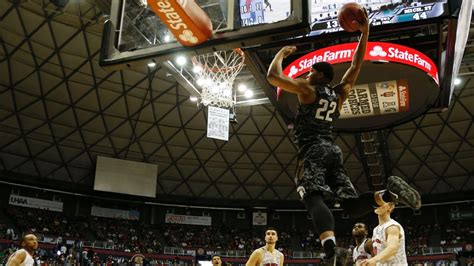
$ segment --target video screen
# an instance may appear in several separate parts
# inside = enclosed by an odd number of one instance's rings
[[[345,4],[351,2],[356,2],[365,8],[368,12],[370,22],[372,26],[422,20],[438,17],[447,14],[447,0],[342,0],[312,0],[310,3],[311,31],[310,35],[316,35],[340,31],[343,29],[338,24],[337,16],[338,10]],[[268,23],[273,23],[287,19],[292,12],[291,1],[287,0],[240,0],[240,14],[241,26],[244,27]]]
[[[438,17],[447,14],[447,0],[359,0],[355,1],[362,6],[367,10],[369,17],[370,25],[375,26],[405,22],[415,21]],[[337,15],[338,11],[345,3],[354,2],[354,0],[316,0],[311,2],[311,31],[310,35],[316,35],[340,31],[343,29],[338,24]]]
[[[241,26],[243,27],[250,26],[267,23],[273,23],[287,19],[291,13],[291,0],[240,0],[240,12]]]

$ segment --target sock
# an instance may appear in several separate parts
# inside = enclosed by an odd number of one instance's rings
[[[326,255],[325,257],[327,258],[331,258],[335,253],[335,249],[336,243],[335,236],[331,236],[321,240],[322,246],[323,244],[324,251]]]

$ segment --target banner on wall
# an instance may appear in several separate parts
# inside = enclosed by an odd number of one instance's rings
[[[357,85],[351,91],[347,99],[343,104],[341,111],[341,119],[349,118],[379,115],[403,112],[407,112],[409,109],[409,89],[407,80],[401,79],[367,84]]]
[[[134,220],[139,220],[140,216],[140,212],[135,210],[122,210],[118,209],[106,208],[96,206],[92,206],[91,209],[91,215],[93,216],[109,218],[121,219]]]
[[[474,219],[474,211],[470,210],[472,211],[451,211],[449,214],[450,220],[453,221],[469,220]]]
[[[253,212],[253,225],[260,225],[264,226],[267,225],[267,213],[257,212]]]
[[[10,194],[9,204],[12,205],[31,208],[48,210],[52,211],[61,212],[63,211],[63,202],[58,201],[54,201],[41,199],[22,196]]]
[[[433,79],[439,85],[439,80],[437,65],[426,55],[414,49],[409,47],[391,43],[379,42],[367,42],[367,51],[363,59],[369,61],[389,62],[398,63],[414,67],[423,71]],[[299,77],[308,72],[314,63],[325,61],[331,64],[335,64],[351,62],[355,52],[358,43],[347,43],[327,47],[309,53],[295,60],[285,67],[283,73],[288,76],[294,78]],[[279,89],[278,96],[280,91]]]
[[[165,221],[165,223],[180,224],[194,225],[211,226],[212,221],[212,217],[206,216],[196,216],[186,215],[170,214],[166,214]]]

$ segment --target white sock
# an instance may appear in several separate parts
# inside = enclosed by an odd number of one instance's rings
[[[324,243],[328,240],[332,240],[334,243],[335,245],[336,243],[336,241],[335,236],[331,236],[327,237],[321,240],[322,247],[323,245],[324,247]]]

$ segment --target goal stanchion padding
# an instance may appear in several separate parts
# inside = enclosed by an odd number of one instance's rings
[[[202,43],[208,40],[212,35],[213,29],[211,21],[207,14],[203,11],[201,7],[192,0],[146,0],[151,8],[180,43],[184,46],[194,46]]]

